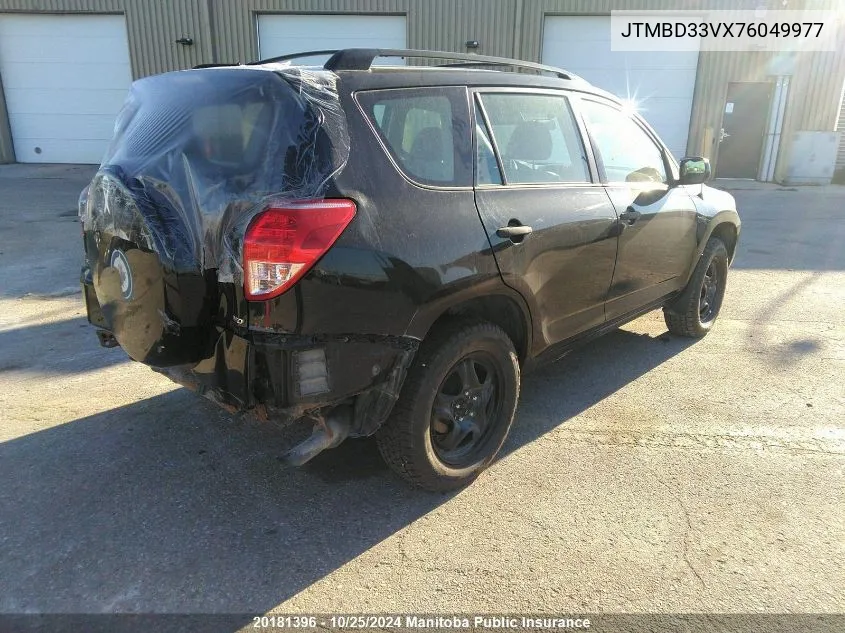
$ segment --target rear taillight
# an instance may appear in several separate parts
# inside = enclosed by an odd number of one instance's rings
[[[244,288],[247,300],[265,300],[279,295],[294,285],[334,243],[353,218],[356,211],[355,202],[345,199],[327,199],[323,200],[292,202],[276,202],[252,220],[245,234],[243,251],[244,263]]]

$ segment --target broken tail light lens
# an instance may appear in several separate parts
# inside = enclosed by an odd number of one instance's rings
[[[248,300],[265,300],[278,296],[294,285],[330,248],[352,220],[356,212],[355,202],[347,199],[327,199],[321,200],[294,202],[285,201],[273,203],[250,222],[245,235],[243,252],[244,262],[244,285],[245,295]]]

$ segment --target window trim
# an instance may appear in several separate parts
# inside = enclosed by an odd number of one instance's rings
[[[436,191],[462,191],[473,190],[475,167],[469,170],[469,184],[462,184],[440,185],[419,180],[405,170],[401,164],[397,161],[393,151],[387,144],[382,134],[368,112],[361,98],[382,93],[406,93],[412,96],[423,94],[446,97],[452,105],[453,127],[456,117],[459,121],[462,117],[469,125],[472,118],[467,86],[463,85],[444,85],[442,86],[407,86],[392,88],[371,89],[359,90],[352,93],[352,98],[357,106],[363,120],[375,138],[388,160],[400,176],[408,183],[420,188]],[[475,150],[475,136],[473,130],[470,145],[471,151]],[[456,146],[455,168],[457,177],[459,169],[457,157],[459,153]],[[433,94],[437,91],[442,91],[442,95]],[[450,91],[455,91],[454,98],[450,95]],[[461,111],[455,109],[456,105],[460,105]],[[473,154],[472,159],[474,164],[475,158]]]
[[[578,101],[579,115],[583,122],[587,136],[593,149],[602,184],[606,186],[617,186],[621,185],[631,187],[639,184],[623,181],[609,181],[603,159],[587,123],[586,115],[583,110],[583,102],[591,102],[609,107],[621,115],[629,119],[651,140],[658,150],[662,160],[666,177],[666,182],[654,183],[671,188],[677,183],[677,165],[670,159],[671,155],[663,142],[639,114],[635,113],[631,115],[625,113],[617,102],[590,94],[588,95],[580,95]],[[645,182],[638,185],[641,187],[649,184]]]
[[[474,183],[476,187],[482,186],[500,187],[509,185],[504,167],[492,129],[488,114],[481,99],[479,94],[475,93],[472,97],[474,106],[472,110],[474,124],[472,128],[473,129],[474,161]],[[478,136],[476,132],[479,124],[483,127],[490,141],[499,172],[501,183],[487,183],[479,184],[478,179]],[[475,120],[475,113],[480,111],[482,120],[479,122]]]
[[[482,111],[484,124],[491,141],[502,178],[503,184],[477,184],[476,167],[474,167],[474,181],[476,189],[498,189],[506,187],[510,189],[579,188],[603,186],[591,144],[579,112],[575,105],[579,96],[576,92],[566,89],[540,89],[536,88],[492,86],[470,89],[470,96]],[[587,173],[589,180],[584,182],[517,183],[508,181],[505,172],[497,142],[490,126],[487,111],[483,103],[483,96],[489,94],[526,94],[538,96],[554,96],[568,101],[568,108],[575,124],[575,132],[579,137],[587,159]],[[473,125],[473,151],[477,153],[475,126]],[[476,162],[477,156],[474,152],[473,160]],[[471,108],[474,117],[475,109]]]

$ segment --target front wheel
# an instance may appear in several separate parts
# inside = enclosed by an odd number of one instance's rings
[[[707,334],[712,327],[720,311],[726,287],[728,268],[728,253],[725,245],[719,238],[711,238],[707,244],[686,289],[676,301],[664,308],[664,319],[670,332],[677,335],[695,338],[700,338]]]
[[[490,323],[453,325],[437,332],[424,342],[407,378],[392,415],[376,435],[379,449],[387,464],[410,483],[429,490],[444,491],[466,485],[492,462],[507,437],[517,405],[520,383],[520,370],[512,342],[501,329]]]

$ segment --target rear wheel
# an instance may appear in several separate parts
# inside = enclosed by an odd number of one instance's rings
[[[695,338],[703,337],[712,327],[720,311],[726,287],[728,268],[728,253],[724,244],[719,238],[712,238],[707,244],[700,260],[684,292],[673,304],[664,308],[664,318],[670,332],[677,335]]]
[[[503,444],[512,423],[519,393],[520,375],[518,361],[512,342],[500,328],[487,323],[456,325],[440,330],[423,343],[418,357],[411,369],[393,413],[377,435],[379,450],[389,466],[410,483],[429,490],[443,491],[457,488],[470,482],[493,460]]]

